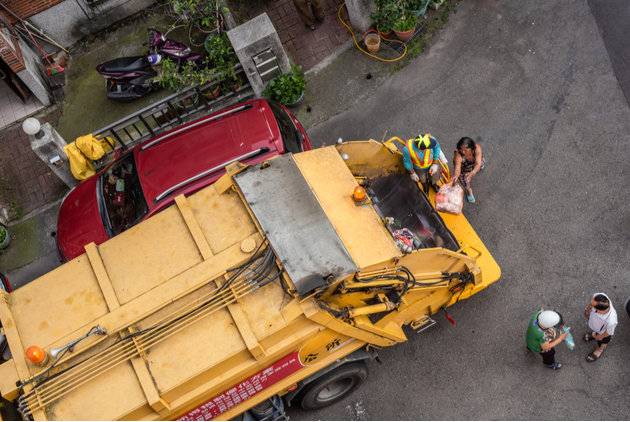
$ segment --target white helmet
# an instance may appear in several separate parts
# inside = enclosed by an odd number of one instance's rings
[[[550,328],[555,326],[560,323],[561,319],[560,315],[557,312],[545,310],[539,314],[538,318],[538,325],[543,328]]]

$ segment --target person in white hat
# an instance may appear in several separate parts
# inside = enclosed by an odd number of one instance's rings
[[[567,338],[568,332],[558,335],[561,329],[564,325],[562,317],[558,312],[539,309],[530,321],[526,335],[526,339],[527,349],[535,353],[541,354],[544,366],[551,369],[556,370],[563,366],[559,363],[555,362],[555,346]]]
[[[608,296],[603,293],[595,293],[585,311],[584,316],[588,318],[588,324],[592,331],[586,334],[583,339],[586,341],[597,340],[598,348],[585,358],[589,362],[593,362],[598,359],[603,351],[610,342],[614,333],[615,328],[618,323],[617,314]]]

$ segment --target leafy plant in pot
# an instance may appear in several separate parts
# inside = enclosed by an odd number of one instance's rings
[[[219,32],[224,29],[224,21],[223,16],[218,10],[213,7],[211,2],[205,2],[200,8],[201,16],[197,20],[197,27],[202,33],[207,34]]]
[[[195,69],[195,64],[190,62],[180,68],[170,59],[162,60],[162,67],[158,75],[155,79],[161,86],[173,92],[178,92],[188,87],[199,84],[202,78],[200,72]],[[185,109],[191,109],[197,104],[199,100],[197,95],[193,95],[181,101],[181,107]]]
[[[200,78],[199,85],[206,85],[212,82],[222,79],[224,73],[219,72],[215,69],[207,68],[200,73]],[[204,97],[209,100],[213,100],[217,99],[220,94],[220,84],[216,84],[210,86],[201,92]]]
[[[0,225],[0,253],[9,246],[10,242],[10,236],[8,231],[6,227]]]
[[[387,0],[376,0],[377,8],[377,12],[371,13],[370,16],[371,20],[377,25],[377,31],[382,38],[387,38],[391,36],[394,24],[399,18],[402,11],[400,5],[397,3],[388,2]]]
[[[269,83],[263,93],[265,96],[269,96],[274,100],[279,102],[289,107],[298,105],[302,100],[305,90],[305,78],[303,74],[299,74],[302,68],[301,66],[296,66],[292,65],[289,73],[280,75],[271,81]]]
[[[414,13],[410,12],[403,12],[401,16],[395,23],[393,29],[398,38],[404,41],[409,40],[414,34],[417,23],[417,18]]]
[[[226,32],[210,34],[206,39],[204,45],[208,54],[207,59],[209,64],[220,68],[229,63],[234,63],[236,60],[236,55]]]
[[[172,9],[172,14],[177,20],[172,26],[176,26],[181,22],[186,28],[203,17],[204,1],[202,0],[174,0],[169,3]]]
[[[415,15],[418,18],[426,13],[427,8],[430,0],[405,0],[405,11],[412,11]]]

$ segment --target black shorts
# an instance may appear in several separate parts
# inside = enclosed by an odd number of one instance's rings
[[[611,335],[604,338],[600,341],[600,340],[597,341],[598,347],[601,347],[602,344],[606,344],[610,343],[611,339],[612,339],[612,335]]]

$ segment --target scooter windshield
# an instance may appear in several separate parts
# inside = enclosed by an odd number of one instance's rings
[[[117,160],[100,175],[99,191],[99,207],[105,228],[111,238],[134,226],[144,219],[149,209],[140,184],[133,152]]]

